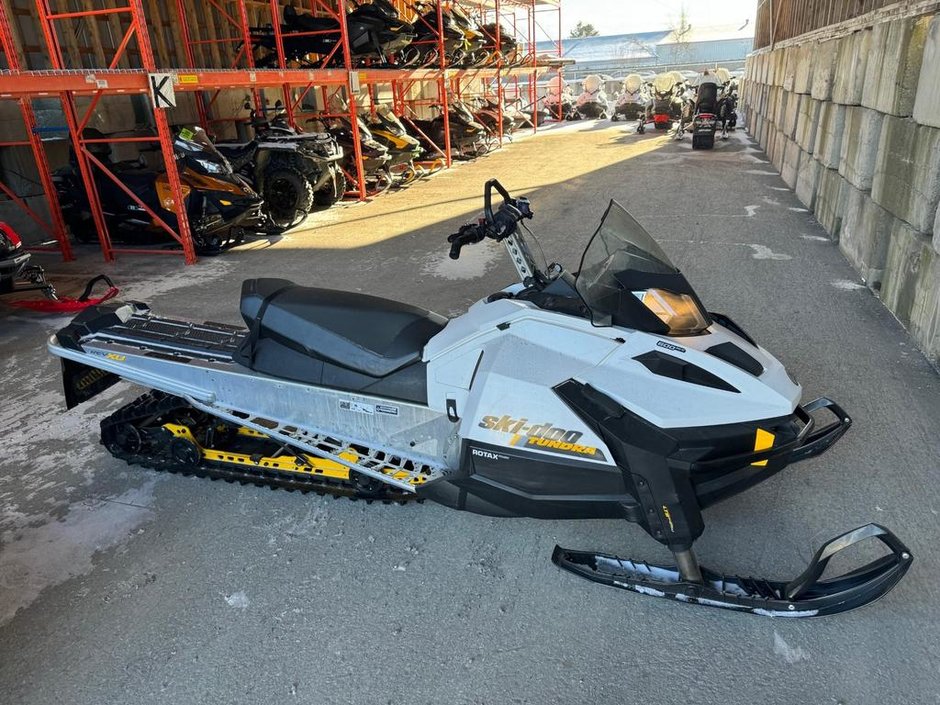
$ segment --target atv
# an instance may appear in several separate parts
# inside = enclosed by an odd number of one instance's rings
[[[426,498],[456,509],[493,516],[553,519],[619,519],[635,523],[674,554],[675,566],[656,565],[595,552],[554,548],[553,562],[578,576],[645,595],[765,616],[808,617],[838,613],[872,602],[891,590],[911,567],[911,553],[889,530],[871,523],[824,543],[804,573],[790,582],[724,575],[700,566],[692,547],[704,529],[703,510],[831,447],[848,430],[852,420],[836,402],[823,398],[801,404],[801,390],[781,364],[727,316],[707,311],[686,279],[642,226],[612,200],[573,274],[556,263],[539,268],[527,240],[530,203],[491,180],[485,186],[483,218],[449,237],[451,258],[458,259],[463,247],[489,239],[504,243],[520,279],[451,320],[416,306],[361,294],[301,286],[282,279],[253,279],[243,282],[240,307],[245,327],[162,318],[138,301],[89,308],[49,340],[49,351],[62,358],[66,401],[69,409],[122,379],[153,389],[101,422],[102,442],[116,458],[161,470],[389,503]],[[838,577],[822,578],[831,557],[866,539],[878,539],[888,551],[866,565]]]

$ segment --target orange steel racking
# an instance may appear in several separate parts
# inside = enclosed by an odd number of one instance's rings
[[[39,49],[49,69],[30,69],[17,50],[18,42],[8,14],[14,0],[0,0],[0,46],[6,59],[6,70],[0,70],[0,100],[17,100],[27,139],[0,142],[0,147],[30,147],[48,205],[49,219],[43,218],[8,186],[0,181],[0,192],[27,213],[52,239],[65,260],[74,257],[32,104],[35,98],[59,97],[71,147],[84,184],[105,260],[110,261],[119,253],[181,253],[188,264],[196,260],[180,179],[174,164],[173,138],[167,109],[152,105],[154,135],[92,139],[84,133],[103,97],[151,93],[150,74],[170,73],[176,94],[194,94],[197,119],[204,126],[240,120],[230,115],[215,115],[221,91],[237,89],[249,91],[256,109],[266,109],[265,88],[280,94],[290,125],[305,117],[304,102],[313,89],[319,89],[319,116],[343,116],[356,125],[360,90],[365,87],[372,110],[377,99],[376,85],[388,86],[396,112],[409,113],[423,105],[439,105],[444,118],[444,144],[437,146],[442,163],[451,165],[448,102],[469,93],[496,94],[501,105],[508,81],[519,98],[519,78],[525,78],[535,125],[536,77],[547,68],[536,63],[536,32],[549,35],[535,13],[547,11],[558,13],[558,55],[560,51],[560,0],[435,0],[437,25],[432,34],[438,45],[439,62],[434,67],[410,68],[359,67],[353,64],[346,18],[347,0],[304,0],[310,12],[335,19],[338,29],[303,34],[335,33],[338,40],[332,52],[312,68],[292,68],[287,58],[280,19],[284,0],[177,0],[173,3],[147,0],[153,26],[149,25],[144,0],[84,0],[81,11],[54,9],[55,0],[36,0],[30,11],[45,45]],[[515,40],[524,47],[521,65],[460,69],[446,66],[444,46],[444,11],[455,4],[486,21],[495,21],[497,50],[501,45],[502,22],[506,22]],[[177,212],[177,228],[172,228],[130,191],[93,151],[95,143],[158,145]],[[180,245],[180,250],[115,247],[111,240],[95,180],[100,175],[113,181]],[[257,68],[251,42],[252,16],[258,24],[269,20],[275,40],[275,68]],[[83,57],[80,69],[68,64],[79,42],[73,32],[75,22],[89,22],[91,39],[100,39],[99,23],[107,24],[114,54],[106,56],[101,45],[77,48]],[[355,197],[366,199],[359,130],[353,129],[356,172],[348,175]],[[414,86],[433,86],[437,93],[411,97]],[[345,107],[340,113],[333,109],[333,96],[345,96]],[[403,14],[412,9],[408,0],[393,0]],[[162,35],[168,22],[177,31],[170,42]],[[219,26],[207,21],[210,14],[221,22]],[[211,62],[221,65],[211,68],[197,65]],[[502,113],[498,125],[502,144]],[[152,42],[158,42],[159,62]],[[16,14],[26,14],[20,5]]]

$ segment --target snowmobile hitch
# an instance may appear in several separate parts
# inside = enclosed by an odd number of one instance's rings
[[[873,523],[855,529],[830,540],[817,551],[804,572],[790,582],[722,575],[699,565],[690,549],[677,558],[678,567],[668,567],[625,559],[610,555],[569,550],[556,546],[551,560],[559,567],[593,581],[647,595],[669,598],[677,601],[772,617],[815,617],[841,613],[872,603],[890,591],[903,577],[912,563],[912,555],[905,545],[888,529]],[[845,549],[871,538],[879,539],[891,552],[839,577],[821,579],[830,560]]]

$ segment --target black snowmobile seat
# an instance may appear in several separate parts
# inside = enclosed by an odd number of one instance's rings
[[[697,93],[697,108],[699,112],[713,113],[717,112],[718,89],[717,85],[711,82],[702,83],[698,88]]]
[[[446,318],[421,308],[390,300],[358,293],[299,286],[285,279],[260,278],[247,280],[242,285],[240,311],[249,329],[249,335],[236,357],[237,361],[259,372],[337,388],[370,392],[425,402],[424,369],[405,371],[420,361],[424,345],[447,324]]]

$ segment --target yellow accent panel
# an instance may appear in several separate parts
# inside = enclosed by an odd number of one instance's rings
[[[755,451],[762,451],[772,448],[775,439],[775,435],[763,429],[758,428],[756,432],[754,448]],[[752,463],[752,466],[765,467],[769,461],[763,460]]]
[[[188,427],[177,424],[168,423],[163,426],[175,436],[192,442],[200,451],[204,460],[267,468],[279,471],[321,475],[336,479],[347,480],[349,476],[349,469],[340,463],[304,454],[300,458],[288,455],[277,457],[254,457],[248,454],[236,453],[204,448],[196,441]],[[264,434],[242,428],[238,431],[242,435],[265,438]],[[359,457],[353,452],[343,452],[340,457],[350,462],[356,462]]]

